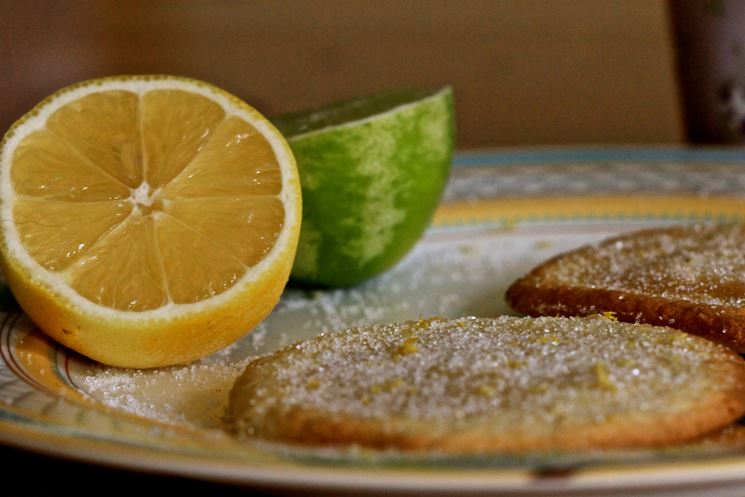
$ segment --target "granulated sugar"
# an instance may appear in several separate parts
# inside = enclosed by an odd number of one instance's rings
[[[629,237],[623,237],[583,250],[562,258],[561,264],[556,265],[551,277],[563,284],[581,286],[593,286],[610,290],[626,291],[641,295],[659,296],[671,300],[681,300],[717,306],[742,307],[745,303],[745,255],[742,242],[745,238],[745,224],[728,225],[699,225],[668,230],[657,230]]]
[[[225,358],[213,358],[208,361],[200,361],[189,365],[147,370],[125,370],[92,365],[85,375],[82,384],[87,393],[107,405],[134,414],[169,423],[191,425],[210,429],[221,428],[223,415],[228,401],[228,394],[236,377],[241,373],[250,360],[229,361]]]

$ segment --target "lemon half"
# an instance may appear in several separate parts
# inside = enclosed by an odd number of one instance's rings
[[[188,362],[226,346],[254,327],[276,305],[289,275],[297,246],[301,216],[300,185],[294,158],[284,138],[262,115],[241,100],[207,83],[173,76],[121,76],[83,82],[55,92],[11,127],[0,147],[0,262],[11,289],[22,308],[45,333],[67,346],[97,361],[121,367],[149,367]]]

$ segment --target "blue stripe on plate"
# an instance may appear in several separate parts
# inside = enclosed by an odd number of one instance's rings
[[[554,163],[587,162],[617,162],[621,161],[632,162],[700,162],[745,163],[745,148],[661,148],[598,148],[576,149],[572,148],[560,149],[516,150],[496,151],[492,150],[468,152],[460,152],[455,155],[453,165],[457,167]]]

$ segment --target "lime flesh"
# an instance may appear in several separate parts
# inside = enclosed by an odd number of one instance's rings
[[[273,121],[288,140],[297,161],[303,193],[303,219],[297,254],[291,277],[294,282],[312,286],[339,287],[352,286],[377,275],[393,266],[407,254],[425,231],[438,204],[448,177],[453,153],[455,133],[453,95],[450,87],[433,91],[409,90],[382,93],[368,97],[341,102],[325,108],[279,118]]]

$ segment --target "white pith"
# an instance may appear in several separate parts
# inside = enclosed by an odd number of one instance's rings
[[[138,205],[151,206],[161,189],[157,189],[151,193],[149,184],[144,180],[137,188],[131,190],[131,195],[127,200],[134,205]]]
[[[9,257],[17,261],[15,265],[27,271],[32,276],[33,284],[48,288],[69,306],[90,315],[104,315],[108,318],[130,321],[146,321],[177,317],[203,312],[229,301],[245,290],[246,286],[263,275],[288,248],[294,227],[299,223],[293,192],[299,185],[296,169],[291,165],[295,162],[286,143],[279,133],[255,109],[232,102],[232,97],[203,83],[165,77],[161,79],[136,80],[132,79],[111,79],[94,81],[56,94],[22,118],[21,125],[12,127],[5,140],[0,157],[0,220]],[[44,128],[47,120],[51,114],[61,107],[88,94],[112,90],[126,90],[142,96],[146,92],[160,89],[183,90],[207,97],[222,107],[227,117],[234,116],[242,119],[250,124],[263,135],[271,146],[281,170],[282,188],[277,196],[285,206],[283,224],[274,245],[260,262],[246,271],[242,278],[224,292],[198,302],[186,304],[169,303],[156,309],[141,311],[128,311],[115,309],[97,304],[83,297],[70,287],[61,276],[46,270],[29,255],[22,244],[12,216],[15,197],[10,174],[13,153],[20,142],[30,133]],[[132,191],[130,202],[147,206],[151,205],[159,190],[151,191],[148,184],[144,183]]]

